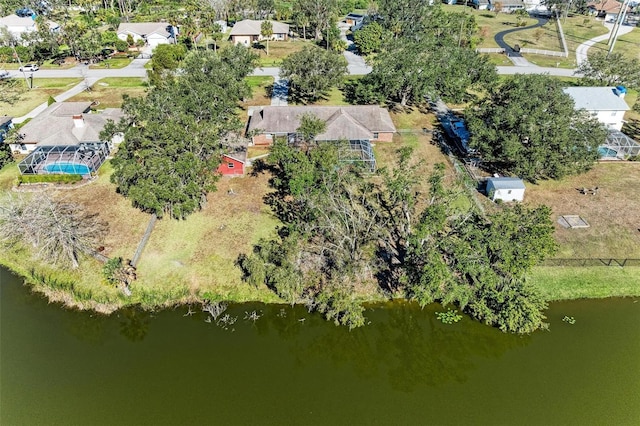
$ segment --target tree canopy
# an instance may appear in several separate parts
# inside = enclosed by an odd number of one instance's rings
[[[465,47],[443,46],[431,39],[416,41],[405,39],[393,40],[376,58],[371,73],[362,78],[352,89],[352,97],[356,103],[377,103],[381,101],[398,104],[402,106],[425,103],[425,96],[438,97],[455,102],[461,102],[469,97],[467,88],[484,88],[492,84],[496,79],[495,67],[488,62],[487,58]]]
[[[215,188],[216,176],[215,172],[220,160],[221,150],[235,142],[235,132],[241,129],[242,125],[236,114],[238,102],[251,92],[243,78],[254,65],[255,57],[247,53],[247,48],[234,48],[219,55],[212,51],[192,52],[183,61],[180,75],[163,81],[162,85],[149,91],[146,98],[125,98],[123,107],[126,117],[117,125],[105,126],[106,135],[122,132],[125,138],[112,160],[114,171],[112,179],[120,193],[131,199],[134,205],[145,211],[155,213],[161,217],[166,214],[174,218],[183,218],[200,208],[207,192]]]
[[[471,146],[479,150],[485,161],[493,162],[497,169],[531,181],[550,178],[557,179],[568,175],[580,173],[590,169],[598,157],[597,147],[606,140],[606,129],[585,111],[575,111],[572,98],[562,91],[561,83],[545,75],[514,75],[499,86],[492,89],[486,98],[466,110],[469,129],[472,135]]]
[[[532,267],[554,252],[553,227],[548,208],[503,207],[499,212],[485,217],[474,210],[460,208],[461,191],[444,187],[444,165],[439,165],[428,178],[428,187],[423,186],[424,170],[411,160],[411,150],[406,148],[397,153],[398,159],[392,170],[381,169],[377,179],[371,179],[357,167],[339,161],[337,145],[325,143],[306,151],[297,150],[283,142],[276,142],[267,161],[273,176],[270,184],[274,190],[265,200],[283,223],[276,239],[260,241],[251,254],[239,256],[239,264],[246,280],[256,286],[266,285],[289,303],[303,302],[321,312],[331,321],[351,327],[361,326],[366,322],[360,298],[373,288],[383,295],[402,295],[423,305],[435,302],[456,305],[477,319],[508,332],[528,333],[545,326],[543,312],[547,305],[534,288],[526,282],[526,276]]]
[[[626,56],[620,53],[613,53],[608,55],[604,52],[597,52],[590,55],[588,59],[581,63],[576,72],[584,75],[582,80],[586,85],[609,86],[623,85],[632,88],[640,88],[640,60]]]
[[[281,68],[281,76],[289,80],[290,88],[290,92],[293,97],[303,101],[314,101],[325,95],[330,88],[341,84],[345,75],[347,74],[347,61],[341,54],[325,50],[314,46],[308,47],[287,57],[283,60]]]

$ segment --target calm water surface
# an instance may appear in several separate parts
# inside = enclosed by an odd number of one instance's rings
[[[547,313],[552,330],[523,337],[508,335],[466,319],[454,325],[443,325],[434,317],[438,307],[422,310],[412,304],[391,304],[366,311],[371,325],[351,332],[290,306],[238,305],[227,310],[238,322],[228,327],[205,322],[204,312],[185,317],[186,307],[150,314],[131,309],[109,317],[65,310],[29,292],[17,278],[0,268],[0,425],[171,425],[194,424],[358,425],[363,424],[413,425],[417,424],[492,425],[636,425],[640,424],[640,301],[632,299],[554,303]],[[259,310],[263,316],[255,322],[244,319],[246,311]],[[574,326],[562,321],[565,314],[576,318]]]

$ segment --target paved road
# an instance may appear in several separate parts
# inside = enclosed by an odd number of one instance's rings
[[[514,32],[526,30],[539,27],[545,24],[549,20],[546,18],[534,18],[537,19],[537,23],[533,25],[524,27],[519,27],[506,30],[495,34],[494,39],[496,43],[499,47],[504,49],[507,56],[516,66],[521,67],[530,67],[535,66],[522,57],[520,53],[515,51],[512,46],[511,46],[504,41],[504,36]]]
[[[76,78],[80,77],[93,78],[118,77],[146,77],[146,70],[143,66],[150,60],[146,59],[134,59],[128,66],[120,69],[91,69],[85,65],[80,65],[67,69],[41,69],[33,73],[34,77],[39,78]],[[30,75],[32,73],[23,73],[17,70],[10,70],[11,77],[24,78],[24,74]]]
[[[587,59],[587,53],[590,47],[591,47],[597,43],[608,39],[610,35],[614,25],[609,23],[604,23],[604,26],[608,28],[608,33],[591,39],[583,43],[577,47],[576,52],[576,62],[578,66]],[[628,26],[620,26],[618,33],[619,36],[628,33],[632,31],[634,27]]]

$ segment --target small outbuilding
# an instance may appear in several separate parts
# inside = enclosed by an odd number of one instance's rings
[[[217,172],[224,176],[243,176],[245,172],[245,167],[247,160],[247,154],[246,150],[244,151],[238,151],[231,153],[222,155],[222,159],[221,163],[218,167]]]
[[[524,182],[520,178],[504,177],[496,177],[492,178],[489,178],[486,183],[486,191],[487,197],[493,201],[500,200],[507,202],[516,201],[523,201],[525,190]]]

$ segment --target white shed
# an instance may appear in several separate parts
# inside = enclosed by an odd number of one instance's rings
[[[486,194],[492,201],[501,200],[506,202],[515,201],[523,201],[525,189],[524,183],[520,178],[504,177],[499,177],[497,178],[488,178],[486,186]]]

